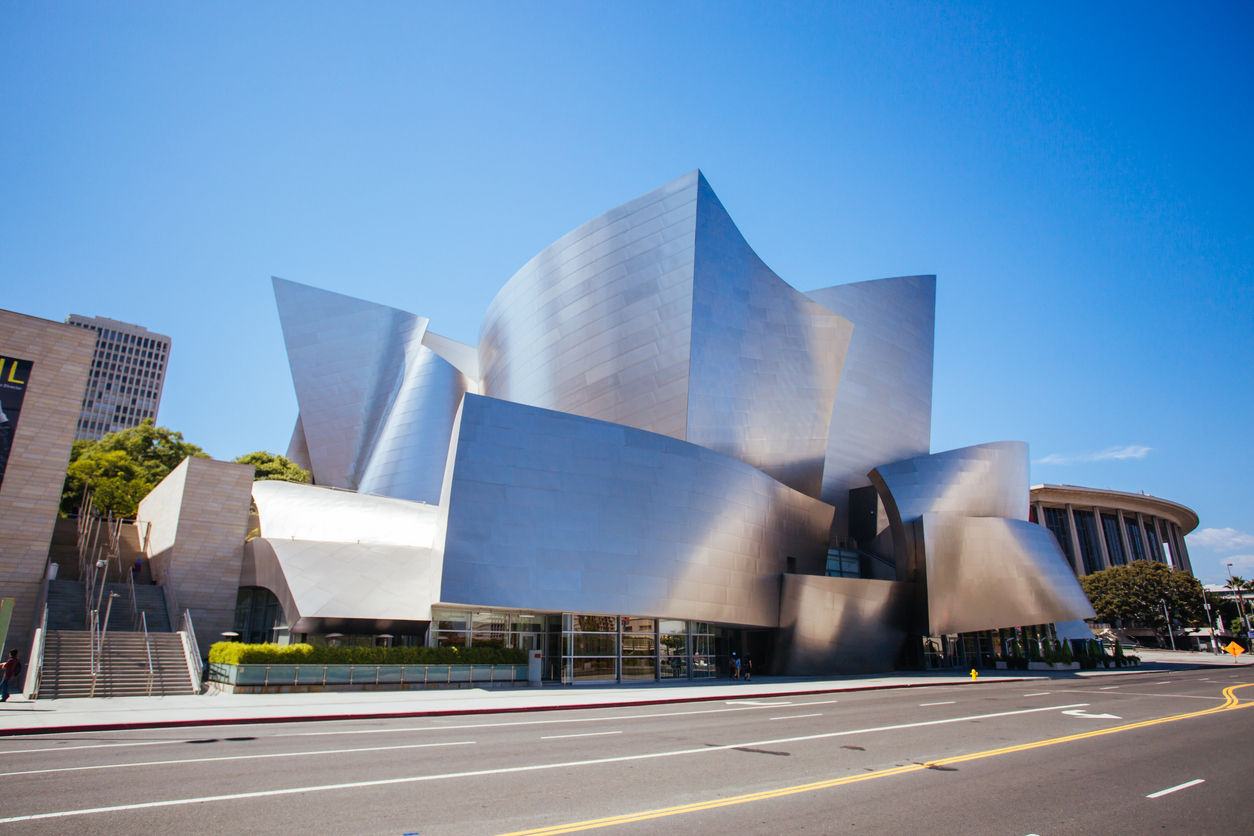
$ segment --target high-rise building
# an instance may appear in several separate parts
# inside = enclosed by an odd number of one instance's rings
[[[157,418],[167,368],[171,340],[168,336],[154,333],[141,326],[101,317],[88,317],[72,314],[65,319],[66,324],[96,332],[96,344],[91,371],[84,394],[75,439],[98,440],[108,433],[136,426],[148,417]]]

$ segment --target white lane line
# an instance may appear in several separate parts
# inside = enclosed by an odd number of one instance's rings
[[[121,763],[32,770],[0,773],[0,777],[122,768],[131,768],[225,761],[327,755],[450,746],[474,745],[474,741],[430,743],[331,750],[257,754],[170,760],[153,762]]]
[[[918,707],[927,707],[945,705],[949,705],[956,704],[956,701],[947,701],[945,702],[938,702],[922,704]]]
[[[769,720],[774,720],[793,719],[813,717],[823,716],[822,713],[811,713],[813,714],[791,715],[769,718]]]
[[[477,723],[419,727],[302,732],[271,735],[267,738],[344,735],[359,734],[388,734],[406,732],[421,732],[466,729],[520,727],[524,726],[603,722],[616,722],[626,720],[662,718],[757,710],[769,707],[807,707],[813,705],[833,704],[838,700],[823,700],[797,704],[741,705],[736,707],[690,711],[665,712],[646,714],[550,719],[496,723]]]
[[[1098,690],[1106,690],[1115,689],[1120,687],[1122,687],[1118,685],[1114,685],[1112,686],[1104,686],[1099,688]]]
[[[1047,695],[1051,692],[1037,692],[1023,695],[1026,697],[1033,697],[1038,696]]]
[[[575,734],[548,736],[541,737],[542,740],[588,737],[591,736],[612,735],[621,734],[621,731],[606,731],[604,732],[599,732]]]
[[[1154,799],[1184,789],[1204,783],[1204,779],[1196,779],[1191,781],[1150,794],[1145,797],[1148,799]]]
[[[0,755],[24,754],[31,753],[72,751],[88,749],[147,746],[158,745],[166,745],[176,743],[189,743],[188,739],[164,740],[140,742],[116,743],[62,747],[53,747],[34,749],[21,749],[0,751]]]
[[[848,730],[769,740],[738,743],[706,747],[576,761],[406,777],[324,785],[318,785],[212,796],[205,796],[23,815],[0,818],[0,824],[97,814],[215,802],[413,783],[429,781],[566,768],[715,752],[748,747],[759,747],[823,739],[855,734],[890,731],[1083,707],[1089,704],[1073,704],[918,722],[889,726]]]

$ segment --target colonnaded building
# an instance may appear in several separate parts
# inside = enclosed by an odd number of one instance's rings
[[[509,280],[487,307],[476,347],[437,334],[427,317],[276,278],[273,285],[299,409],[287,455],[312,473],[312,485],[252,480],[251,466],[188,458],[140,504],[136,536],[174,624],[181,609],[194,619],[201,652],[224,632],[245,640],[514,647],[544,651],[544,678],[565,683],[717,676],[734,652],[752,658],[756,670],[793,674],[845,673],[990,662],[1012,636],[1091,637],[1082,620],[1095,615],[1075,575],[1149,554],[1189,569],[1182,538],[1198,521],[1188,508],[1123,494],[1122,504],[1060,485],[1030,490],[1027,443],[1006,440],[930,453],[935,276],[898,277],[798,292],[768,268],[747,244],[701,173],[692,172],[576,228],[538,254]]]

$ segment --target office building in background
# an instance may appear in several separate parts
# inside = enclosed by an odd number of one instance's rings
[[[69,325],[89,330],[97,335],[91,371],[83,397],[75,439],[97,440],[109,433],[135,426],[148,417],[157,418],[166,372],[171,341],[168,336],[151,332],[141,326],[101,317],[88,317],[72,314],[64,321]]]

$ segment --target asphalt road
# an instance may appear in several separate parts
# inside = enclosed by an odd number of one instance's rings
[[[606,833],[865,834],[1237,834],[1254,832],[1254,803],[1250,789],[1254,710],[1222,706],[1254,701],[1254,670],[1213,669],[955,687],[933,687],[761,700],[466,717],[213,727],[190,734],[182,729],[0,739],[0,833],[63,834],[199,833],[422,834],[573,833],[596,829]]]

